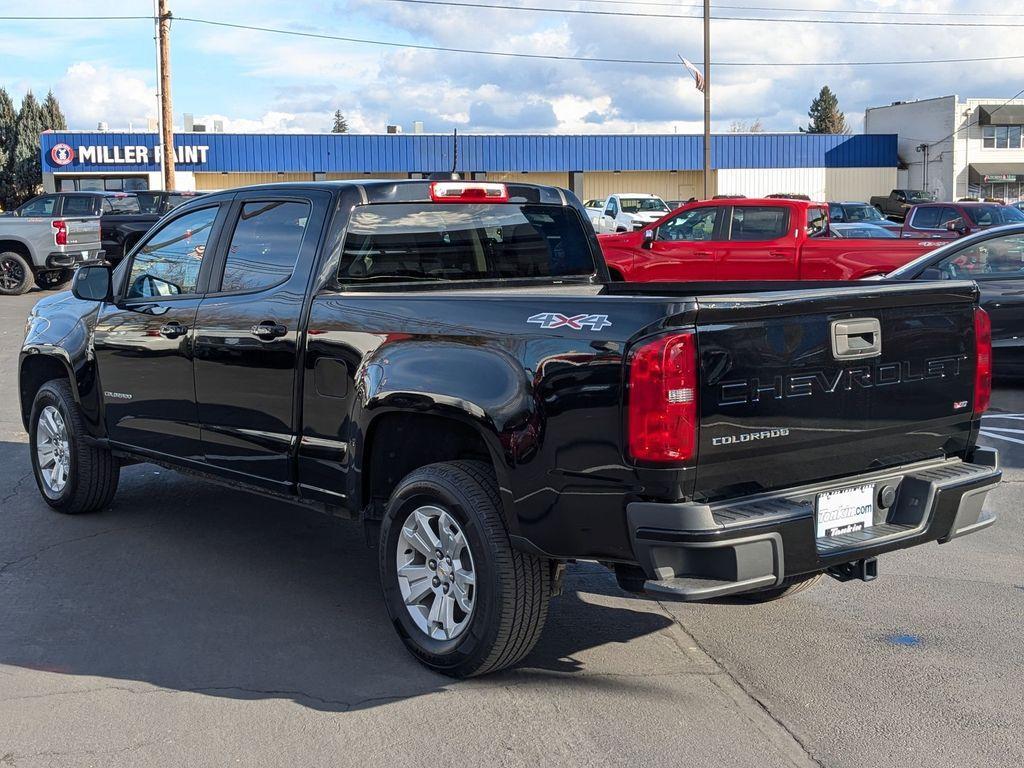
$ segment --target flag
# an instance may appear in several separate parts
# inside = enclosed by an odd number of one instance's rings
[[[695,82],[695,86],[697,90],[703,93],[705,90],[705,80],[704,76],[696,66],[686,58],[679,56],[680,60],[685,68],[692,74]]]

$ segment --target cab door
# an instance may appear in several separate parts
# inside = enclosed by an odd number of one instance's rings
[[[718,279],[717,261],[722,246],[724,213],[728,210],[721,206],[699,206],[689,208],[663,221],[654,231],[654,239],[636,255],[634,262],[635,279],[643,281],[694,281]]]
[[[208,249],[215,246],[227,211],[224,205],[214,203],[176,216],[151,232],[131,260],[117,270],[115,302],[100,306],[93,338],[107,433],[111,441],[160,456],[198,460],[202,456],[193,371],[193,345],[196,313],[209,279]]]
[[[718,273],[718,280],[798,280],[798,240],[791,210],[788,206],[773,205],[769,206],[731,206],[727,234],[721,245]]]
[[[210,292],[200,305],[195,323],[195,384],[205,461],[212,467],[273,488],[285,489],[293,480],[292,459],[298,427],[295,390],[301,344],[303,310],[310,288],[311,276],[331,197],[327,191],[299,189],[243,192],[236,196],[212,273]]]

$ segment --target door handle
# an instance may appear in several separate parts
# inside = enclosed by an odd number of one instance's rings
[[[697,251],[693,254],[698,257],[710,257],[712,256],[712,252],[708,251]]]
[[[160,335],[169,339],[175,339],[187,333],[188,329],[187,327],[176,321],[172,321],[160,327]]]
[[[789,255],[784,251],[776,250],[769,250],[769,256],[777,258],[784,258]]]
[[[288,331],[287,327],[272,320],[266,320],[251,327],[250,333],[262,340],[270,340],[284,336]]]

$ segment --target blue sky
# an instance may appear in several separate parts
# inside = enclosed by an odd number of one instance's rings
[[[329,131],[333,109],[341,108],[356,132],[381,132],[389,122],[411,130],[412,120],[423,120],[428,131],[619,132],[700,132],[703,100],[681,68],[514,59],[377,47],[204,26],[177,20],[171,33],[175,124],[189,111],[199,120],[224,119],[228,131]],[[173,14],[252,25],[432,45],[564,55],[672,59],[679,53],[698,62],[702,57],[699,19],[646,19],[446,7],[380,0],[216,0],[170,0]],[[0,83],[17,101],[27,88],[42,96],[50,87],[57,93],[73,128],[89,129],[102,119],[113,129],[143,126],[155,112],[154,46],[150,21],[72,21],[63,17],[94,14],[151,15],[153,0],[3,0],[1,14],[44,16],[44,21],[0,21]],[[712,71],[714,128],[759,120],[767,130],[789,131],[806,122],[807,105],[823,83],[833,86],[854,130],[860,127],[865,106],[957,93],[963,97],[1007,98],[1024,86],[1024,59],[1016,61],[922,67],[722,68]],[[1020,54],[1018,29],[955,29],[939,27],[853,26],[716,21],[713,26],[713,60],[739,62],[869,60]],[[997,17],[1012,6],[990,0],[963,2],[832,2],[828,0],[719,0],[722,16],[727,5],[799,7],[799,11],[745,14],[796,18],[929,19],[886,15],[886,10],[979,12],[949,20],[1024,23],[1024,17]],[[692,15],[694,0],[680,0],[678,11],[661,0],[615,4],[590,0],[483,0],[511,5]],[[878,16],[838,16],[821,11],[878,8]]]

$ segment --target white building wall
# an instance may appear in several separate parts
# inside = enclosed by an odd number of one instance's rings
[[[991,108],[1001,105],[1024,105],[1024,99],[1015,99],[1008,102],[1001,98],[984,99],[972,98],[958,104],[957,109],[958,125],[961,129],[957,136],[955,152],[955,172],[959,196],[968,196],[969,166],[978,166],[980,175],[999,173],[1024,176],[1024,148],[1009,149],[985,148],[983,142],[983,126],[978,123],[979,115],[978,106],[986,106]],[[993,121],[997,125],[999,121],[999,112],[994,112]]]
[[[939,200],[953,200],[958,196],[954,176],[955,137],[951,136],[959,125],[957,111],[957,96],[952,95],[867,109],[865,113],[865,134],[893,133],[898,135],[898,153],[901,161],[907,165],[907,188],[924,189],[933,193]],[[925,162],[925,154],[916,148],[928,143],[927,168]]]
[[[891,189],[898,188],[897,177],[897,169],[892,167],[869,168],[829,168],[825,170],[827,200],[836,202],[849,201],[868,201],[871,196],[888,194]]]
[[[717,174],[717,193],[721,195],[733,195],[738,194],[750,197],[764,197],[770,194],[783,193],[807,194],[814,201],[826,201],[827,195],[826,168],[779,168],[777,169],[718,169]]]

